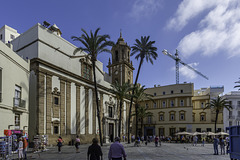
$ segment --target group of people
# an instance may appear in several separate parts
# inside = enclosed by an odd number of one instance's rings
[[[17,149],[18,153],[18,159],[21,160],[19,159],[23,160],[21,159],[27,159],[27,151],[28,143],[26,137],[20,137],[18,140],[18,151]]]
[[[111,160],[122,160],[123,157],[124,159],[125,160],[126,160],[127,155],[126,154],[123,146],[120,142],[120,138],[116,136],[115,141],[113,144],[111,144],[108,155],[108,159]],[[88,147],[87,155],[87,159],[90,160],[103,160],[103,155],[102,151],[101,146],[98,145],[98,140],[97,138],[93,138],[92,140],[92,144]],[[57,140],[58,152],[61,153],[61,148],[64,141],[63,140],[61,136],[59,136]],[[76,153],[80,153],[79,150],[80,140],[78,135],[75,140]]]
[[[217,146],[220,146],[221,154],[222,156],[222,154],[225,155],[225,153],[228,154],[229,146],[229,139],[227,136],[225,139],[222,137],[218,138],[217,136],[213,138],[213,145],[214,151],[214,155],[218,155],[219,154],[218,149],[219,147]]]

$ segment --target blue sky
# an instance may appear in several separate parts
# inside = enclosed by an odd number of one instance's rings
[[[73,0],[69,1],[65,0],[53,0],[49,1],[43,0],[39,1],[25,0],[22,1],[16,0],[1,2],[0,27],[5,24],[16,29],[19,33],[23,33],[37,23],[41,23],[47,21],[52,24],[55,23],[62,31],[62,37],[79,47],[79,43],[71,41],[71,35],[80,36],[82,27],[88,31],[101,27],[100,33],[110,35],[112,40],[116,42],[119,37],[119,33],[121,28],[123,37],[128,44],[132,46],[136,39],[140,39],[141,36],[150,36],[150,39],[156,41],[155,45],[158,49],[159,58],[153,64],[144,62],[140,73],[139,82],[147,87],[152,87],[155,85],[166,85],[175,84],[175,61],[169,57],[162,54],[162,49],[167,49],[170,53],[175,54],[175,50],[178,49],[180,57],[184,62],[190,65],[208,77],[209,81],[205,79],[186,68],[181,66],[180,71],[180,83],[186,82],[190,82],[194,83],[195,89],[212,86],[224,85],[226,93],[237,89],[233,88],[240,75],[240,62],[240,0],[123,0],[119,1],[115,0]],[[104,70],[107,71],[106,67],[110,54],[104,53],[97,58],[104,63]],[[133,64],[136,69],[134,72],[134,79],[139,62],[132,57]]]

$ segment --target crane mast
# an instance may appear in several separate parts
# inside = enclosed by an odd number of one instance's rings
[[[208,77],[204,75],[200,72],[195,69],[187,64],[181,61],[181,59],[180,59],[178,54],[178,50],[176,50],[175,56],[170,53],[165,49],[161,52],[164,54],[169,56],[170,57],[175,60],[176,64],[175,63],[176,67],[176,84],[179,84],[179,63],[180,63],[185,66],[187,67],[199,75],[208,80]]]

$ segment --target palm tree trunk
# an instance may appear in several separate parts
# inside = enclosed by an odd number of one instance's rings
[[[129,111],[128,124],[128,143],[130,143],[130,127],[131,113],[132,106],[133,100],[133,95],[131,98],[131,99]],[[138,78],[140,71],[143,61],[143,58],[141,58],[140,63],[138,69],[138,70],[135,81],[134,86],[132,93],[132,96],[133,94],[134,96],[134,91],[137,84]]]
[[[96,79],[95,66],[95,60],[92,60],[93,67],[94,81],[95,92],[96,98],[97,111],[97,115],[99,128],[99,133],[100,141],[100,145],[103,146],[101,127],[100,114],[99,106],[98,102],[98,98],[97,85]]]
[[[219,110],[216,110],[216,114],[215,123],[215,134],[217,130],[217,122],[218,118]]]
[[[122,100],[120,100],[120,111],[119,124],[118,134],[119,138],[121,138],[121,134],[120,136],[121,132],[121,126],[122,112]]]
[[[138,104],[135,104],[135,108],[136,116],[136,138],[138,135]]]
[[[141,138],[143,134],[142,133],[143,133],[142,129],[143,131],[143,119],[141,119],[141,120]]]

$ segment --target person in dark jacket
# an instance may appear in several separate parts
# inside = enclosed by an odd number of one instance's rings
[[[98,144],[98,140],[97,138],[93,138],[92,143],[92,144],[93,145],[89,146],[87,154],[87,160],[103,160],[103,156],[101,148]]]

